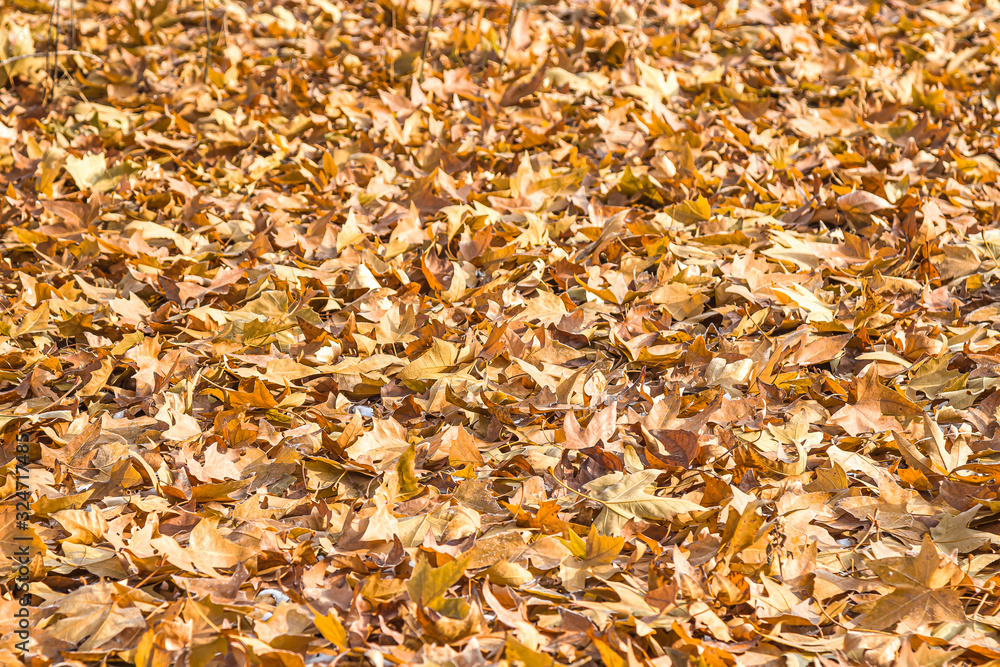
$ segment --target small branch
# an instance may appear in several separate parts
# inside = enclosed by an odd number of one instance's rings
[[[629,44],[631,45],[637,33],[641,32],[642,28],[641,28],[643,17],[648,7],[650,0],[644,0],[644,1],[639,10],[629,38]]]
[[[209,80],[209,75],[211,52],[211,30],[210,19],[207,4],[207,0],[202,0],[203,11],[204,15],[204,22],[206,34],[205,59],[205,66],[203,76],[203,83],[207,85]]]
[[[389,15],[390,17],[389,28],[383,32],[383,38],[384,42],[391,42],[390,37],[390,31],[394,36],[396,28],[396,11],[393,7]],[[395,83],[394,69],[395,65],[395,59],[390,57],[390,47],[386,47],[386,59],[390,85]]]
[[[37,52],[30,54],[23,54],[9,58],[0,62],[0,69],[24,60],[43,57],[47,59],[51,56],[57,57],[64,56],[70,56],[72,55],[85,57],[103,64],[104,60],[95,54],[76,50],[62,50],[54,52]]]
[[[52,6],[48,28],[49,43],[46,58],[46,71],[48,72],[51,83],[51,88],[48,93],[53,100],[55,96],[55,88],[56,66],[58,61],[57,57],[53,55],[50,63],[49,54],[58,52],[58,16],[60,5],[59,0],[55,0]],[[46,98],[43,95],[43,104]]]
[[[434,18],[434,8],[435,4],[434,0],[431,0],[428,10],[426,22],[427,26],[421,53],[421,59],[418,74],[418,81],[423,81],[423,73],[427,52],[428,50],[429,38]]]
[[[635,41],[636,35],[642,32],[642,21],[650,0],[645,0],[640,8],[627,42],[627,47],[632,57],[631,63],[633,75],[638,79],[635,62],[638,56]]]
[[[512,0],[511,8],[508,21],[507,37],[500,63],[498,76],[502,76],[504,69],[508,51],[512,40],[512,33],[520,8],[519,0]]]
[[[607,503],[601,500],[583,493],[574,489],[566,484],[556,476],[552,467],[545,469],[560,486],[582,498],[594,502],[610,509]]]

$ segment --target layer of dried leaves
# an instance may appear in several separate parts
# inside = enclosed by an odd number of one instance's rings
[[[397,665],[887,665],[1000,664],[1000,499],[1000,229],[999,2],[699,1],[484,3],[477,0],[347,2],[336,0],[46,2],[7,0],[0,18],[0,414],[3,454],[1,665],[17,664],[14,539],[31,540],[31,665]],[[15,520],[16,438],[31,442],[31,525]],[[59,48],[62,56],[14,58]]]

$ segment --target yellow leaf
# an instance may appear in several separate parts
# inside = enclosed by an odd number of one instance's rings
[[[313,622],[324,638],[342,650],[347,648],[347,631],[337,617],[332,613],[325,615],[318,615],[314,617]]]
[[[435,568],[431,566],[425,557],[420,557],[406,585],[411,599],[417,603],[433,607],[442,601],[444,595],[450,587],[459,581],[466,570],[471,554],[467,552],[460,557],[440,567]]]
[[[399,485],[399,500],[406,500],[420,494],[421,488],[416,478],[415,467],[415,447],[411,444],[399,459],[396,465],[396,469]]]
[[[538,651],[533,650],[509,636],[508,637],[505,644],[505,655],[508,661],[513,665],[522,665],[525,667],[553,667],[555,660],[546,654]]]

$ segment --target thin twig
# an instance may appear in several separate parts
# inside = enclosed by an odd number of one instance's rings
[[[70,22],[67,46],[71,49],[75,48],[75,4],[74,0],[69,0],[70,10]]]
[[[517,16],[520,10],[520,5],[519,0],[513,0],[512,3],[508,21],[507,37],[500,63],[498,76],[502,76],[504,69],[507,55],[512,38],[513,28],[517,19]]]
[[[648,7],[650,0],[644,0],[637,15],[636,20],[629,38],[629,43],[632,43],[636,35],[641,29],[642,19]]]
[[[206,35],[205,58],[205,66],[203,76],[203,83],[207,85],[209,80],[209,73],[211,53],[211,30],[210,19],[207,4],[207,0],[202,0]]]
[[[394,7],[389,14],[390,20],[388,30],[384,31],[383,36],[384,41],[389,45],[385,47],[385,51],[388,73],[391,87],[395,84],[394,70],[395,64],[395,59],[390,57],[391,41],[391,35],[395,35],[396,11]]]
[[[548,472],[557,483],[565,489],[584,499],[597,503],[605,507],[608,507],[608,503],[596,498],[576,490],[569,486],[557,477],[555,475],[553,468],[550,467],[545,471]]]
[[[48,39],[47,48],[45,54],[45,69],[46,73],[51,73],[50,56],[51,52],[57,50],[57,45],[52,44],[54,40],[53,33],[53,25],[55,20],[56,8],[56,2],[53,3],[48,24],[46,28],[46,32]]]
[[[58,27],[57,18],[60,4],[60,0],[55,0],[52,7],[48,29],[49,42],[47,54],[58,52]],[[51,64],[48,55],[46,55],[46,68],[51,84],[46,97],[50,96],[54,101],[55,91],[55,82],[57,57],[52,55]],[[46,101],[43,96],[43,103]]]
[[[649,0],[644,0],[639,10],[632,30],[627,42],[628,50],[631,54],[632,58],[631,63],[633,76],[638,79],[635,63],[637,59],[637,48],[634,43],[637,33],[641,33],[642,20],[649,4]]]
[[[227,52],[231,44],[230,34],[228,30],[228,8],[225,8],[223,15],[223,34],[225,46],[225,49]]]
[[[57,57],[74,55],[85,57],[103,64],[104,60],[95,54],[76,50],[63,50],[54,52],[38,52],[14,56],[0,62],[0,68],[4,68],[23,60],[39,57],[44,57],[47,59],[51,56]]]
[[[431,0],[428,10],[426,22],[427,26],[421,53],[421,59],[418,74],[418,81],[422,82],[423,76],[424,66],[427,54],[430,34],[434,18],[434,8],[435,4],[434,0]]]

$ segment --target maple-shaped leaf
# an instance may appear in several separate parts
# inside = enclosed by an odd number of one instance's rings
[[[639,518],[656,520],[669,519],[680,514],[703,511],[704,507],[687,499],[663,497],[650,494],[645,491],[661,473],[657,470],[645,470],[632,474],[613,473],[595,480],[587,485],[588,489],[598,493],[591,498],[599,503],[603,508],[594,523],[598,532],[604,535],[617,535],[628,521]]]
[[[509,635],[505,644],[505,655],[510,664],[515,665],[521,664],[525,667],[553,667],[556,661],[550,656],[544,653],[532,649],[519,642]]]
[[[953,560],[941,554],[929,535],[924,537],[920,550],[915,557],[894,557],[868,561],[869,566],[883,582],[895,588],[891,593],[879,599],[862,620],[862,626],[874,630],[885,630],[902,623],[913,632],[929,624],[945,622],[961,623],[966,620],[961,587],[968,581],[968,577]]]
[[[874,630],[886,630],[903,621],[912,632],[918,630],[929,624],[948,622],[961,623],[966,620],[961,591],[946,589],[913,588],[901,586],[889,594],[879,599],[861,622],[862,627]]]
[[[442,606],[444,599],[444,595],[450,587],[459,581],[465,572],[467,566],[472,554],[468,553],[439,567],[434,567],[430,565],[426,558],[419,559],[413,572],[406,584],[411,599],[419,604],[430,606],[435,608]]]
[[[568,532],[569,538],[566,544],[573,556],[565,558],[561,564],[559,573],[565,587],[570,590],[579,590],[584,588],[588,576],[592,575],[601,578],[614,575],[617,569],[612,565],[625,544],[624,538],[618,536],[602,535],[595,525],[591,525],[586,541],[582,540],[573,529]]]
[[[900,393],[881,384],[878,380],[876,364],[872,364],[865,375],[858,378],[855,390],[856,396],[855,402],[844,406],[831,416],[830,421],[840,426],[850,435],[855,437],[865,433],[882,432],[900,428],[900,424],[896,417],[919,417],[922,413],[919,407]]]
[[[843,210],[854,213],[866,214],[881,210],[893,208],[893,205],[885,199],[877,195],[861,190],[856,190],[837,197],[837,205]]]
[[[993,533],[974,529],[968,525],[975,517],[981,508],[977,505],[970,509],[957,515],[944,515],[938,525],[931,529],[931,536],[935,544],[948,554],[956,549],[959,553],[968,553],[990,542],[1000,542],[1000,536]]]
[[[221,579],[215,568],[229,568],[234,567],[254,554],[255,550],[226,538],[218,530],[218,519],[205,518],[200,521],[191,532],[189,547],[187,551],[196,567]]]
[[[75,590],[55,605],[55,613],[61,618],[47,628],[50,637],[81,646],[81,651],[99,648],[127,629],[145,627],[145,621],[139,608],[132,603],[127,592],[120,584],[101,582]]]

